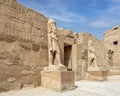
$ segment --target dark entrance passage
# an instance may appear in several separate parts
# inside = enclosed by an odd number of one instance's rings
[[[68,44],[65,43],[64,46],[64,63],[68,70],[68,71],[72,71],[72,46]]]

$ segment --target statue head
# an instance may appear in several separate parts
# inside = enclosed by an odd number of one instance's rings
[[[55,19],[49,18],[48,20],[48,24],[54,23],[55,24],[57,23],[53,20]]]
[[[54,19],[50,18],[48,20],[48,33],[55,32],[56,28],[56,21],[55,23]]]
[[[88,46],[93,46],[93,41],[91,40],[88,41]]]

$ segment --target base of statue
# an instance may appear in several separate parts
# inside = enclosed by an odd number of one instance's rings
[[[75,79],[74,72],[72,71],[65,71],[53,70],[55,71],[49,70],[45,70],[41,72],[41,86],[52,90],[54,91],[61,92],[67,90],[71,90],[71,89],[75,88]]]
[[[87,79],[90,80],[104,81],[109,80],[107,78],[108,74],[107,70],[101,70],[98,68],[88,68],[87,75]]]
[[[62,71],[67,71],[67,67],[63,66],[65,65],[61,66],[50,65],[49,67],[45,67],[44,70],[47,71],[45,70],[54,71],[59,71],[57,70]]]

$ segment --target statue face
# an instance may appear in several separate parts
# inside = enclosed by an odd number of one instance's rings
[[[93,41],[91,40],[88,41],[88,46],[93,46]]]
[[[52,28],[53,27],[56,27],[56,24],[55,23],[51,23]]]

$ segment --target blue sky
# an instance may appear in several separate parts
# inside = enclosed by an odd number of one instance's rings
[[[63,28],[72,30],[74,32],[88,32],[94,36],[99,39],[101,39],[104,32],[114,26],[119,25],[120,25],[120,0],[18,0],[16,1],[27,7],[37,11],[37,12],[41,13],[45,16],[49,18],[54,18],[57,23],[57,27],[59,28]]]

